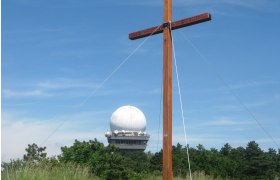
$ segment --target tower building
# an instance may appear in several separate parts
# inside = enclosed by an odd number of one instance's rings
[[[106,132],[105,135],[107,137],[108,143],[114,145],[122,151],[144,151],[147,145],[150,136],[145,132],[146,126],[146,120],[145,116],[141,110],[133,106],[127,105],[119,108],[115,111],[113,113],[111,117],[110,124],[110,131]]]

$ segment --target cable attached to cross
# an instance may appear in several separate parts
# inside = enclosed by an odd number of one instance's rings
[[[179,98],[181,113],[182,120],[184,132],[185,144],[186,142],[187,156],[188,164],[189,174],[190,180],[192,180],[192,174],[190,160],[189,155],[189,151],[188,140],[186,130],[186,125],[184,116],[184,112],[183,107],[182,98],[180,84],[178,70],[177,62],[175,49],[174,42],[172,34],[172,30],[170,26],[170,32],[172,44],[173,55],[175,68],[176,74],[177,83]]]
[[[226,78],[223,78],[220,72],[212,66],[211,67],[211,63],[208,62],[208,60],[202,53],[194,43],[186,36],[181,32],[180,32],[183,37],[191,46],[197,53],[202,61],[204,63],[209,66],[210,70],[212,70],[214,74],[227,89],[232,96],[236,99],[237,103],[239,103],[242,108],[246,111],[257,124],[260,128],[275,145],[278,149],[280,148],[279,144],[277,142],[274,138],[270,133],[270,132],[266,130],[264,126],[262,125],[261,121],[258,120],[256,116],[242,100],[225,79]]]
[[[104,85],[119,69],[135,54],[148,40],[160,27],[162,25],[160,25],[156,28],[155,28],[153,32],[147,37],[132,51],[131,52],[116,68],[100,83],[95,90],[90,93],[83,101],[78,104],[79,105],[73,106],[76,108],[80,108],[92,97],[101,89]],[[47,139],[44,139],[40,145],[41,146],[45,144],[58,130],[59,129],[65,124],[67,120],[62,122],[61,122],[46,138]]]

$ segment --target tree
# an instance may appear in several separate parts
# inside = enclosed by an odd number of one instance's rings
[[[163,153],[162,148],[160,152],[156,152],[152,158],[150,160],[150,168],[152,172],[161,172],[162,170],[162,165],[163,167],[162,162],[162,155]]]
[[[31,164],[37,166],[48,162],[55,165],[63,166],[68,162],[88,167],[94,175],[98,176],[102,179],[114,179],[118,180],[135,179],[146,179],[148,175],[152,175],[160,176],[162,171],[162,150],[154,154],[150,152],[121,152],[114,146],[110,145],[106,146],[94,139],[87,142],[75,140],[74,144],[69,147],[61,147],[62,154],[58,158],[50,159],[46,158],[45,147],[39,147],[35,144],[28,145],[24,159],[19,161],[13,161],[10,163],[2,163],[2,169],[7,170],[16,167],[28,166],[30,161],[39,163]],[[246,148],[241,147],[233,148],[227,143],[219,150],[214,148],[206,149],[203,145],[199,144],[196,148],[189,148],[191,167],[193,172],[202,172],[215,178],[219,177],[224,179],[228,178],[237,179],[274,179],[280,176],[280,152],[270,148],[267,152],[263,151],[254,140],[248,143]],[[178,143],[178,144],[172,147],[173,161],[173,176],[187,177],[188,171],[187,147],[184,147]]]
[[[277,170],[277,153],[275,149],[270,148],[269,147],[268,152],[263,153],[262,162],[262,169],[264,169],[265,173],[265,177],[269,177],[269,179],[276,179],[274,178],[280,175],[280,172],[278,171]]]
[[[173,171],[173,175],[175,176],[184,177],[186,176],[186,172],[187,166],[184,166],[188,164],[184,164],[184,159],[188,158],[187,157],[187,156],[184,157],[183,153],[183,149],[181,144],[177,143],[177,145],[172,147],[172,155]]]
[[[142,152],[137,153],[133,154],[123,154],[118,152],[115,146],[110,145],[106,147],[95,139],[94,141],[91,140],[87,142],[85,141],[81,142],[76,139],[74,143],[71,147],[61,147],[62,153],[59,157],[60,162],[72,162],[89,166],[92,173],[104,179],[114,179],[118,180],[118,179],[122,180],[129,179],[141,179],[140,173],[148,169],[148,162],[146,154]],[[146,160],[147,164],[144,164]]]
[[[38,145],[34,143],[32,145],[28,144],[28,147],[25,149],[26,153],[25,155],[24,153],[23,159],[24,161],[29,162],[38,162],[46,158],[47,154],[47,153],[43,152],[46,150],[46,147],[38,147]]]
[[[227,143],[221,148],[220,152],[222,155],[227,156],[229,155],[232,149],[232,147]]]
[[[269,167],[268,163],[269,163],[266,158],[264,153],[259,146],[255,141],[250,141],[252,142],[249,142],[245,150],[245,158],[246,162],[244,171],[244,175],[251,178],[252,179],[260,179],[264,178],[264,176]]]

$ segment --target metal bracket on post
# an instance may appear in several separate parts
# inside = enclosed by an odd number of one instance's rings
[[[171,21],[167,22],[166,22],[162,24],[162,26],[165,30],[165,28],[169,28],[170,30],[171,26]]]

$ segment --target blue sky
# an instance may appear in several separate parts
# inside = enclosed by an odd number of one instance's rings
[[[86,140],[95,138],[107,144],[104,134],[109,128],[110,115],[120,106],[129,104],[140,108],[148,119],[147,131],[151,136],[147,149],[154,152],[161,148],[162,140],[161,106],[162,64],[162,35],[153,36],[147,40],[143,39],[132,41],[128,39],[128,33],[160,24],[163,20],[163,2],[159,0],[124,0],[116,1],[110,0],[98,1],[82,0],[2,0],[2,146],[2,161],[22,157],[26,144],[35,143],[46,147],[49,155],[60,154],[60,146],[71,145],[75,139]],[[212,21],[173,31],[173,35],[181,87],[183,104],[190,146],[194,147],[202,143],[206,148],[214,147],[219,149],[226,143],[230,143],[233,147],[244,146],[251,140],[256,140],[262,148],[278,148],[263,129],[271,135],[276,143],[280,144],[280,70],[280,35],[280,2],[276,0],[234,0],[216,1],[173,0],[173,19],[175,20],[209,11],[213,17]],[[178,142],[185,145],[176,81],[174,73],[173,100],[173,144]],[[135,53],[131,54],[144,40],[145,42]],[[119,69],[119,65],[125,61]]]

